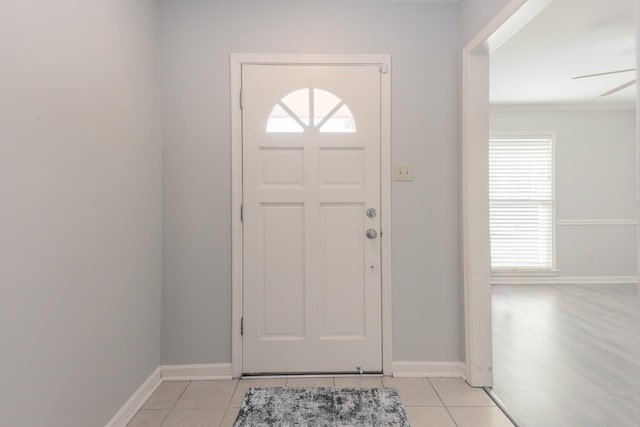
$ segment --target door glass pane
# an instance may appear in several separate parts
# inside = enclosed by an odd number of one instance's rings
[[[318,125],[341,101],[337,96],[327,91],[320,89],[314,89],[314,125]]]
[[[280,105],[276,105],[272,111],[267,124],[267,133],[300,133],[304,132],[303,127],[283,109]]]
[[[309,115],[310,107],[310,100],[309,89],[302,89],[293,92],[283,98],[281,102],[297,116],[304,124],[308,126],[310,122],[310,113]]]
[[[338,111],[329,118],[326,121],[320,128],[320,132],[325,133],[352,133],[356,132],[355,123],[351,112],[347,106],[343,105]]]

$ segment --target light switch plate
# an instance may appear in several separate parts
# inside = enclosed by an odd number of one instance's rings
[[[412,181],[413,179],[412,168],[412,164],[394,164],[394,181]]]

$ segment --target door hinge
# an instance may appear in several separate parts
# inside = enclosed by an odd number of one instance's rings
[[[243,318],[241,318],[240,325],[240,333],[242,337],[243,335],[244,330],[243,325]]]
[[[243,109],[243,90],[241,89],[239,94],[239,98],[240,108]]]
[[[388,73],[388,65],[387,63],[383,63],[379,65],[379,71],[384,74]]]
[[[244,222],[244,211],[243,204],[241,204],[240,209],[240,216],[241,222]]]

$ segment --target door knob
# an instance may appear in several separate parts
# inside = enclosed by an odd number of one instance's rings
[[[366,237],[369,239],[376,239],[378,234],[375,229],[368,229],[366,232]]]

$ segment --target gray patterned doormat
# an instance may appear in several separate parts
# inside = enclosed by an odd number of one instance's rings
[[[234,427],[261,426],[302,426],[306,427],[327,426],[373,426],[380,427],[387,426],[410,427],[406,413],[400,401],[397,390],[393,388],[360,389],[346,388],[294,388],[270,387],[268,388],[252,388],[247,392]]]

